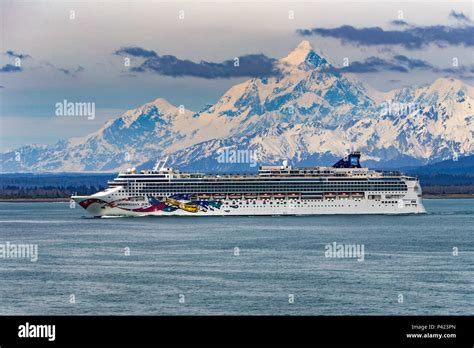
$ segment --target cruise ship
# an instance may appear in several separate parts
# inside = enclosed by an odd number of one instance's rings
[[[280,166],[260,166],[256,174],[206,174],[195,172],[184,172],[165,167],[166,160],[159,160],[152,170],[137,171],[133,168],[121,173],[113,180],[108,182],[108,189],[89,196],[71,196],[73,200],[95,217],[130,216],[211,216],[298,215],[341,214],[413,214],[426,213],[422,201],[422,191],[418,179],[398,172],[378,171],[360,167],[360,152],[353,152],[330,167],[292,168],[286,161]]]

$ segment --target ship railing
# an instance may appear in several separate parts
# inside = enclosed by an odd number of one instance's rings
[[[383,176],[401,176],[403,175],[401,171],[391,170],[376,170],[376,172],[381,174]]]

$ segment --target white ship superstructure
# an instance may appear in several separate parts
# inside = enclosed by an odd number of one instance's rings
[[[330,167],[294,168],[285,163],[281,166],[261,166],[257,174],[210,175],[185,172],[164,167],[164,163],[158,163],[153,170],[128,170],[110,182],[107,189],[90,196],[74,196],[71,198],[94,216],[173,216],[281,215],[356,214],[411,214],[426,213],[421,198],[422,192],[418,179],[395,172],[377,171],[360,167],[360,153],[354,152]]]

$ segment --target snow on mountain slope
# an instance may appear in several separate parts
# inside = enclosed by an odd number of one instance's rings
[[[313,49],[310,44],[308,40],[303,40],[296,48],[285,57],[279,60],[282,62],[289,65],[296,66],[300,65],[300,64],[304,63],[308,55]]]
[[[393,94],[393,99],[376,109],[380,117],[358,121],[349,131],[352,135],[351,140],[355,147],[373,155],[372,159],[379,160],[395,158],[401,154],[421,159],[438,160],[471,154],[473,150],[473,126],[474,110],[473,87],[464,84],[459,80],[439,78],[432,85],[414,89],[405,88]]]
[[[303,41],[297,48],[286,57],[280,60],[280,64],[286,72],[280,76],[268,78],[255,78],[233,87],[223,95],[217,103],[209,109],[207,113],[223,117],[235,117],[239,118],[238,124],[246,123],[252,116],[270,115],[277,121],[288,121],[297,122],[309,120],[322,122],[326,126],[331,126],[335,127],[338,123],[363,117],[365,108],[373,106],[372,101],[366,94],[361,85],[353,83],[350,79],[340,74],[329,64],[327,60],[314,52],[307,41]]]
[[[193,112],[173,106],[164,99],[155,100],[140,107],[126,112],[121,117],[109,121],[97,131],[87,136],[80,138],[73,138],[67,141],[61,141],[51,147],[42,147],[40,151],[29,151],[28,147],[21,148],[16,151],[2,154],[2,171],[72,171],[111,171],[139,164],[147,160],[150,154],[156,154],[156,147],[164,148],[187,136],[187,126],[192,118]]]
[[[344,155],[351,149],[361,150],[364,154],[364,159],[382,163],[388,163],[392,166],[401,165],[408,165],[448,158],[466,156],[473,152],[472,142],[474,106],[473,88],[457,80],[441,78],[437,80],[431,85],[415,89],[395,91],[389,95],[393,98],[382,102],[366,117],[349,126],[343,124],[335,129],[321,127],[309,121],[301,123],[278,122],[273,124],[265,123],[267,127],[254,133],[246,133],[234,134],[224,141],[212,140],[204,142],[174,154],[172,162],[181,167],[195,168],[195,163],[199,163],[207,168],[227,168],[216,160],[223,148],[246,149],[256,154],[260,163],[277,163],[285,159],[291,159],[294,164],[307,164],[309,158],[318,159],[324,156],[330,160]]]
[[[275,163],[287,158],[296,164],[314,165],[316,160],[330,161],[345,154],[352,148],[363,152],[365,158],[375,162],[407,165],[473,154],[472,140],[474,111],[474,88],[454,79],[439,79],[429,86],[380,93],[360,83],[354,76],[341,74],[321,55],[316,53],[307,41],[303,41],[294,51],[279,61],[283,74],[274,77],[250,79],[232,87],[214,104],[197,113],[175,106],[160,98],[124,113],[121,117],[109,121],[97,131],[84,137],[60,141],[53,146],[28,146],[1,154],[1,171],[111,171],[149,163],[164,154],[171,155],[170,163],[186,168],[214,170],[227,168],[226,164],[217,160],[223,149],[243,149],[256,154],[260,163]]]

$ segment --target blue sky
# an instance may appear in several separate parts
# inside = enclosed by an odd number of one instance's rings
[[[0,56],[0,151],[32,143],[51,144],[60,139],[84,135],[99,128],[107,119],[120,116],[123,111],[163,96],[174,104],[197,111],[208,103],[214,103],[229,87],[250,77],[279,73],[273,69],[273,61],[285,56],[303,39],[309,40],[314,48],[338,68],[342,68],[345,57],[350,63],[347,68],[361,80],[381,90],[426,84],[441,76],[453,76],[473,85],[474,67],[474,27],[472,2],[410,1],[385,2],[381,1],[356,1],[274,2],[260,1],[137,2],[66,2],[57,1],[1,2],[2,22]],[[95,102],[96,119],[55,117],[55,104],[64,101]],[[236,56],[247,63],[237,73],[231,64]],[[452,65],[454,58],[460,64],[455,70]],[[126,58],[130,58],[130,66],[123,66]]]

